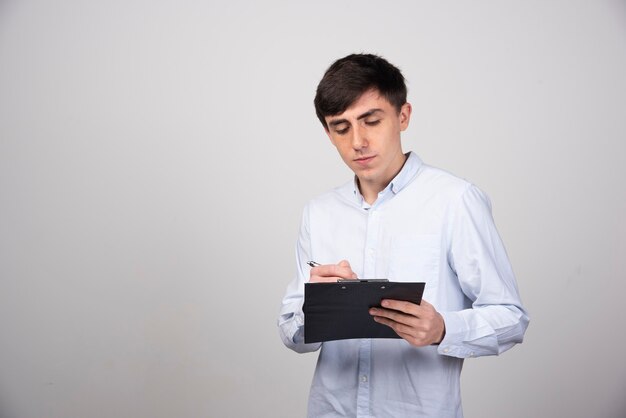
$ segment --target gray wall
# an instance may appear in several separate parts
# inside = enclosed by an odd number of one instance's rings
[[[488,193],[532,320],[525,343],[499,357],[467,360],[462,381],[466,417],[623,417],[626,413],[626,329],[624,322],[626,214],[626,6],[624,1],[327,1],[308,2],[92,1],[65,0],[60,2],[0,0],[0,417],[186,417],[303,416],[316,354],[298,355],[281,346],[275,324],[280,298],[294,271],[293,251],[302,207],[309,198],[348,179],[349,173],[324,135],[312,108],[314,89],[325,68],[337,57],[356,51],[378,52],[402,68],[409,82],[414,119],[404,138],[405,149],[416,150],[424,160],[472,180]]]

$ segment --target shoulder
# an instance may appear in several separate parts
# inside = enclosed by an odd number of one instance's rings
[[[443,169],[431,166],[427,164],[422,164],[418,173],[411,185],[413,189],[417,189],[423,194],[430,194],[442,198],[454,200],[459,198],[470,189],[476,187],[469,181]]]
[[[489,197],[483,190],[473,183],[467,180],[442,169],[425,165],[422,180],[423,183],[429,185],[426,189],[432,190],[433,197],[447,203],[449,207],[455,211],[490,214],[492,209],[491,201]]]
[[[482,207],[491,210],[491,204],[487,195],[477,186],[466,179],[462,178],[443,169],[431,166],[423,163],[422,165],[414,178],[406,188],[406,193],[399,199],[401,203],[412,203],[420,207],[428,207],[440,211],[448,211],[454,208],[471,207]]]

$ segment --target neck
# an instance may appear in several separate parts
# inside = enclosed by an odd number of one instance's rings
[[[369,205],[373,205],[373,203],[377,200],[378,194],[379,192],[383,190],[386,185],[382,187],[378,187],[374,188],[364,187],[363,183],[362,183],[357,179],[360,191],[364,199]]]
[[[361,194],[366,202],[371,205],[376,201],[379,193],[386,188],[393,179],[401,170],[408,158],[405,154],[401,153],[397,164],[394,164],[394,168],[384,180],[384,181],[379,182],[363,180],[357,177],[357,184],[361,193]]]

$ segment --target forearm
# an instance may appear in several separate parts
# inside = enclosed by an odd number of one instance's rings
[[[514,305],[490,305],[453,312],[441,312],[445,323],[446,333],[438,349],[440,354],[461,358],[476,357],[490,355],[497,355],[511,348],[516,344],[522,342],[524,334],[529,322],[529,317],[522,307]]]
[[[294,312],[289,312],[287,308],[285,313],[281,312],[278,321],[278,325],[281,338],[284,344],[289,348],[299,353],[313,352],[319,349],[322,343],[318,343],[304,344],[304,317],[302,311]]]

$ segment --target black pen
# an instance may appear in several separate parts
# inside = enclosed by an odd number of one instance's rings
[[[307,263],[310,267],[314,267],[322,265],[321,264],[315,261],[308,261]]]

